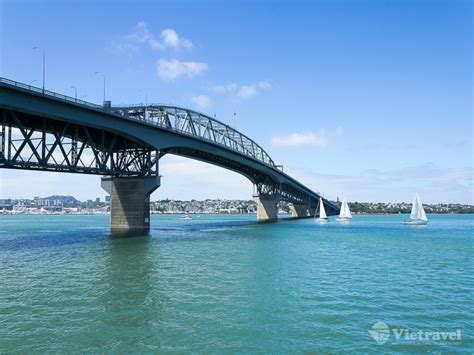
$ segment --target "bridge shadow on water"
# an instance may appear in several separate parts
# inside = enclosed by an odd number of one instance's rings
[[[91,229],[87,230],[81,229],[72,229],[67,231],[63,230],[41,231],[22,234],[16,233],[4,239],[0,237],[0,251],[14,251],[26,249],[45,248],[51,248],[77,244],[91,244],[101,240],[107,240],[110,236],[108,230],[102,229]]]
[[[261,225],[254,220],[202,220],[189,222],[185,221],[174,220],[154,221],[149,233],[144,235],[116,234],[112,234],[108,227],[91,227],[69,226],[65,229],[57,227],[48,229],[39,229],[32,226],[27,227],[23,226],[14,230],[8,230],[0,232],[0,251],[17,251],[40,248],[55,248],[73,245],[81,245],[94,244],[125,239],[131,239],[136,240],[140,239],[179,240],[183,238],[205,238],[208,231],[210,236],[214,236],[215,232],[228,230],[229,229]]]

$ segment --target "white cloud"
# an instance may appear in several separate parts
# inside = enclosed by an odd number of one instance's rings
[[[227,94],[231,95],[234,99],[244,99],[252,97],[258,94],[263,91],[268,90],[272,88],[271,84],[265,81],[261,81],[259,82],[247,85],[240,85],[236,83],[229,83],[221,85],[217,85],[212,88],[214,92],[221,94]]]
[[[161,32],[161,33],[160,37],[164,46],[172,48],[178,48],[180,47],[190,49],[194,46],[193,45],[191,41],[187,39],[180,38],[175,30],[171,29],[166,29]]]
[[[268,90],[272,88],[271,84],[267,82],[258,82],[260,83],[249,85],[244,85],[240,87],[236,94],[238,97],[245,98],[254,96],[260,91],[264,90]]]
[[[473,184],[473,167],[439,167],[432,163],[425,163],[419,165],[402,167],[389,170],[374,169],[351,173],[346,175],[315,172],[308,168],[297,167],[289,165],[285,167],[285,171],[293,177],[315,191],[320,191],[327,197],[331,199],[341,198],[345,195],[350,201],[369,202],[411,202],[415,192],[419,193],[424,203],[465,203],[470,204],[474,202],[472,194]]]
[[[124,39],[129,41],[132,42],[140,43],[144,43],[148,41],[153,38],[153,36],[149,29],[147,25],[144,21],[141,21],[136,24],[134,32],[128,35],[124,36]]]
[[[178,78],[183,77],[191,78],[195,76],[199,75],[208,70],[208,63],[188,61],[190,62],[182,62],[174,58],[169,60],[163,59],[158,60],[157,65],[157,69],[159,77],[163,80],[170,81],[174,80]]]
[[[238,90],[239,86],[237,84],[233,83],[229,83],[227,84],[221,85],[217,85],[213,87],[213,90],[217,93],[221,94],[230,93],[234,93]]]
[[[155,38],[147,23],[143,21],[139,21],[136,25],[133,32],[127,35],[123,36],[120,40],[112,42],[111,46],[108,47],[116,52],[125,53],[133,52],[138,50],[139,46],[147,44],[152,49],[156,49],[160,50],[171,49],[177,50],[182,48],[187,49],[193,48],[193,44],[189,39],[181,38],[174,29],[169,28],[162,30],[159,39]]]
[[[321,147],[325,147],[334,139],[343,135],[343,128],[338,126],[335,130],[330,130],[323,128],[316,132],[310,132],[312,131],[297,133],[292,133],[288,135],[284,136],[277,136],[273,137],[271,143],[275,146],[290,146],[311,145],[315,145]]]
[[[299,167],[285,164],[285,172],[315,191],[319,191],[331,199],[346,196],[349,201],[390,202],[411,202],[415,192],[420,193],[423,203],[462,203],[473,204],[473,166],[441,167],[429,162],[418,165],[384,170],[347,171],[347,174],[322,173],[306,167]],[[183,199],[227,198],[244,199],[251,198],[252,184],[240,174],[198,161],[166,154],[160,161],[160,173],[164,176],[161,187],[151,196],[153,200],[166,198]],[[63,173],[4,169],[0,169],[0,198],[30,198],[37,196],[45,197],[56,194],[72,195],[81,200],[93,199],[98,196],[105,197],[105,193],[100,187],[100,180],[99,176]]]
[[[202,108],[206,108],[210,106],[211,102],[210,98],[208,96],[204,95],[196,95],[198,96],[191,97],[191,102],[195,104],[197,107]]]

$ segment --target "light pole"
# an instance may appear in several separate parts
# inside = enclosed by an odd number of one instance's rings
[[[75,100],[77,100],[77,87],[73,86],[69,87],[72,88],[76,89],[75,90]]]
[[[236,112],[234,112],[234,130],[236,130]]]
[[[42,89],[44,95],[45,87],[45,51],[43,48],[43,88]],[[37,46],[36,46],[32,48],[34,49],[32,50],[41,49],[42,49],[41,47]]]
[[[105,106],[105,102],[106,94],[105,96],[106,90],[106,83],[105,74],[102,72],[97,72],[99,71],[95,72],[95,75],[100,74],[103,76],[103,103]]]

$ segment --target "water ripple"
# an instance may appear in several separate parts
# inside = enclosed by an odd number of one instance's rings
[[[255,223],[252,216],[205,216],[185,223],[172,216],[153,216],[153,227],[148,237],[114,239],[108,236],[108,216],[0,216],[0,352],[46,352],[50,353],[107,352],[375,352],[470,352],[474,344],[473,216],[434,216],[426,229],[407,228],[400,224],[401,216],[356,216],[354,222],[344,227],[334,222],[322,227],[308,220],[263,225]],[[462,340],[458,342],[395,342],[393,334],[386,345],[377,345],[368,332],[377,321],[413,331],[450,331],[462,328]]]

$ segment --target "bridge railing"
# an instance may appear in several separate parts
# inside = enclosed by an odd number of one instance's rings
[[[81,105],[96,109],[102,109],[103,106],[95,104],[82,100],[61,94],[47,90],[42,89],[34,86],[22,83],[12,80],[4,78],[0,78],[0,82],[3,83],[20,88],[28,90],[47,96],[56,98]]]

